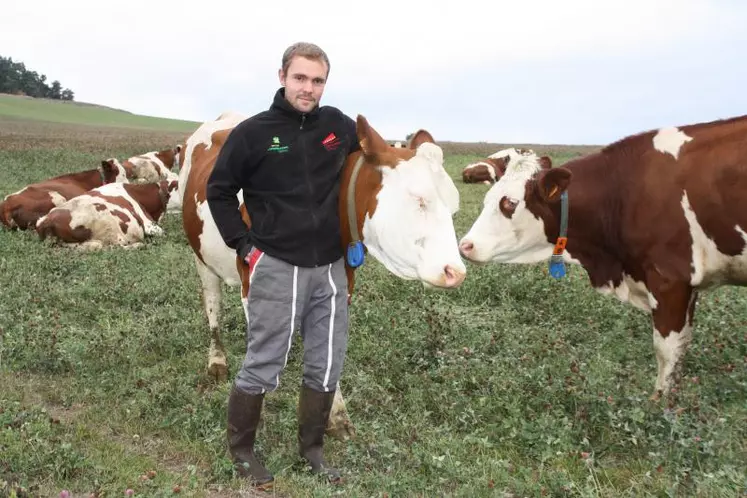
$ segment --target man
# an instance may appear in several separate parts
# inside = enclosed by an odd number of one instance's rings
[[[347,281],[344,266],[338,206],[341,172],[348,154],[359,149],[354,121],[334,107],[319,105],[330,69],[327,53],[312,43],[296,43],[285,50],[279,75],[281,85],[269,109],[243,121],[230,134],[217,159],[207,185],[208,204],[223,239],[249,267],[247,351],[241,369],[236,375],[228,402],[227,429],[230,453],[240,475],[251,478],[256,486],[266,489],[272,486],[273,476],[256,457],[253,450],[264,394],[276,390],[290,350],[293,332],[300,326],[304,349],[304,370],[299,402],[298,450],[314,472],[325,476],[334,483],[340,479],[339,472],[325,463],[322,452],[324,433],[347,348]],[[243,188],[243,199],[251,221],[251,229],[242,220],[236,195]]]

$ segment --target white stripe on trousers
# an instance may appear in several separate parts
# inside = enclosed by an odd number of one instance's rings
[[[335,285],[331,274],[332,264],[330,264],[328,271],[328,279],[333,291],[333,294],[331,298],[331,310],[328,337],[328,350],[327,367],[324,379],[323,386],[325,392],[329,392],[328,382],[332,365],[333,347],[334,317],[335,319],[337,289]]]
[[[295,328],[296,311],[297,293],[298,266],[294,266],[293,281],[292,303],[291,310],[290,330],[289,331],[288,347],[285,356],[284,364],[281,373],[287,365],[288,358],[291,348],[293,336]],[[276,389],[279,385],[280,372],[276,377]]]

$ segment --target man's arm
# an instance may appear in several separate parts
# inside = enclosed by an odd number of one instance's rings
[[[242,134],[235,129],[229,135],[218,156],[207,183],[206,194],[208,204],[220,234],[227,246],[235,250],[243,260],[252,248],[250,230],[242,219],[239,209],[239,202],[237,194],[251,173],[252,164],[251,151]]]

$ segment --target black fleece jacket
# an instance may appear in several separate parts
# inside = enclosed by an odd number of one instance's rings
[[[210,210],[223,240],[243,258],[255,247],[272,256],[297,266],[314,267],[331,263],[343,256],[338,208],[341,172],[348,154],[360,148],[357,138],[355,122],[336,108],[329,106],[316,107],[308,113],[298,112],[285,98],[283,87],[276,92],[271,108],[243,121],[231,131],[217,158],[207,184],[207,199]],[[243,189],[243,200],[252,223],[250,230],[240,216],[237,193]]]

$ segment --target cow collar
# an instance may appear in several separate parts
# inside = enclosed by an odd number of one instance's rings
[[[563,253],[567,244],[568,209],[568,194],[566,189],[561,195],[561,217],[559,234],[549,261],[549,272],[552,277],[556,279],[562,279],[566,274],[566,265],[563,260]]]
[[[364,155],[361,153],[353,168],[347,191],[347,210],[351,240],[348,246],[346,256],[346,261],[351,268],[356,268],[362,265],[365,259],[364,247],[358,231],[355,198],[355,189],[358,175],[363,164],[364,159]]]

